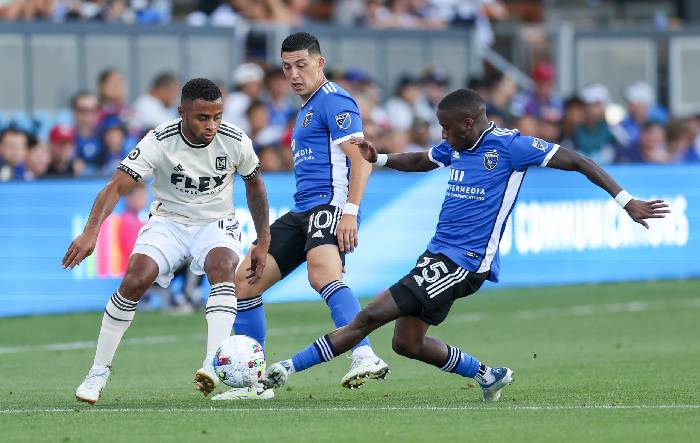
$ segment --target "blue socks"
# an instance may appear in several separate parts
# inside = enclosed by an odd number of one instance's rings
[[[299,372],[321,363],[326,362],[337,356],[335,349],[329,339],[328,334],[318,339],[314,343],[303,350],[293,355],[291,359],[293,370],[293,372]]]
[[[486,370],[486,366],[481,364],[480,361],[469,355],[463,352],[458,348],[448,345],[448,357],[447,361],[440,369],[446,372],[456,373],[465,377],[474,378],[477,374],[482,366],[484,371]]]
[[[234,325],[235,334],[246,335],[253,338],[258,341],[263,348],[265,347],[266,329],[266,319],[262,300],[262,296],[259,296],[249,299],[238,301],[238,313]]]
[[[361,310],[361,306],[349,287],[339,280],[336,280],[329,283],[321,289],[320,294],[322,298],[327,304],[331,312],[331,316],[336,327],[341,327],[349,324]],[[369,339],[365,336],[353,349],[363,346],[371,346]]]

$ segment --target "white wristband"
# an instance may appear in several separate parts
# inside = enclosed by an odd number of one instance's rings
[[[388,160],[388,155],[386,154],[377,154],[377,158],[375,163],[374,164],[381,167],[385,166]]]
[[[618,193],[614,198],[616,202],[620,205],[620,207],[624,208],[633,198],[628,192],[623,189],[623,190]]]
[[[349,215],[353,215],[357,216],[359,211],[359,206],[355,204],[348,202],[346,202],[344,206],[342,211],[343,215],[347,214]]]

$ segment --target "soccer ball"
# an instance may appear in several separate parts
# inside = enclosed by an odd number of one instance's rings
[[[250,387],[259,380],[265,370],[266,365],[264,352],[262,346],[254,339],[245,335],[234,335],[227,338],[220,344],[215,353],[213,360],[213,364],[216,374],[223,383],[234,388],[239,388]]]

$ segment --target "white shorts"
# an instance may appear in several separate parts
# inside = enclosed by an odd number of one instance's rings
[[[153,259],[159,265],[159,273],[156,279],[156,283],[165,288],[170,284],[175,272],[191,258],[190,270],[194,273],[199,275],[204,274],[204,265],[207,254],[213,249],[219,247],[225,247],[231,249],[240,260],[241,252],[241,236],[240,225],[234,217],[228,217],[203,225],[196,225],[190,226],[178,223],[160,216],[152,216],[139,232],[132,254],[143,254]]]

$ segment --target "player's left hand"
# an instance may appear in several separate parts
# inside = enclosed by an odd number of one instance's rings
[[[625,205],[624,209],[634,221],[642,225],[649,230],[649,224],[644,220],[655,218],[664,218],[666,214],[670,213],[669,205],[664,200],[659,200],[647,201],[632,199]]]
[[[252,245],[250,252],[251,266],[246,269],[247,273],[245,277],[249,284],[253,285],[261,279],[266,263],[266,259],[268,252],[268,246],[258,244],[256,245]]]
[[[339,248],[342,253],[352,253],[358,244],[358,237],[357,216],[348,214],[344,214],[341,218],[336,230]]]

